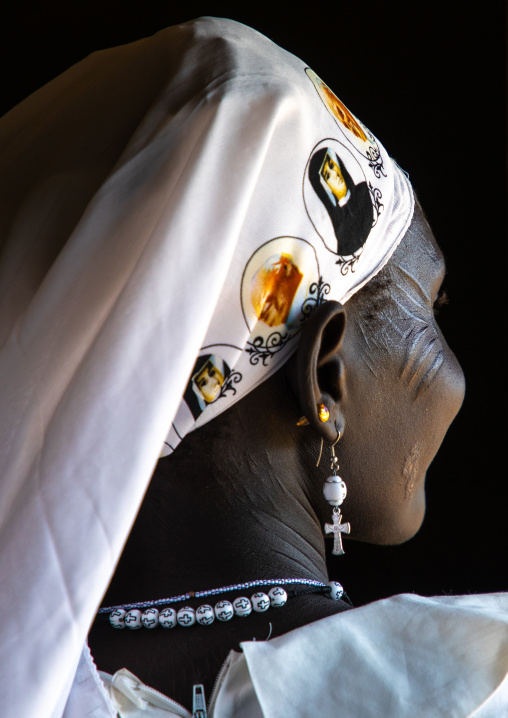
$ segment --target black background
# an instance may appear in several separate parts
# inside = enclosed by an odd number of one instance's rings
[[[427,518],[417,537],[402,546],[386,548],[346,542],[347,556],[332,559],[332,577],[342,581],[355,604],[400,592],[415,591],[424,595],[508,590],[508,511],[506,351],[506,149],[504,81],[506,23],[501,3],[483,3],[483,9],[455,11],[455,4],[420,2],[403,4],[375,3],[312,2],[299,11],[280,3],[192,2],[184,3],[106,0],[82,2],[3,0],[0,48],[4,77],[0,101],[2,114],[36,89],[93,51],[139,39],[164,27],[204,15],[231,17],[255,28],[308,63],[378,137],[403,168],[407,170],[447,261],[449,272],[445,284],[451,303],[439,314],[439,322],[467,377],[466,400],[427,476]]]

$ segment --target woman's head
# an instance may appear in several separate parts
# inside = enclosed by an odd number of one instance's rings
[[[186,435],[192,445],[191,433],[213,420],[205,445],[215,447],[211,461],[220,465],[231,452],[226,444],[217,445],[220,436],[231,435],[232,454],[246,452],[249,435],[251,455],[260,450],[267,457],[273,437],[263,436],[263,427],[269,426],[288,461],[289,441],[276,418],[285,403],[269,403],[267,393],[283,377],[305,376],[309,384],[306,395],[299,380],[292,383],[297,409],[311,421],[319,402],[330,407],[331,419],[325,424],[315,421],[314,430],[332,442],[340,429],[344,435],[338,448],[349,490],[346,507],[358,515],[351,536],[387,543],[405,540],[417,530],[424,515],[423,476],[457,408],[457,399],[435,408],[431,400],[451,361],[446,349],[441,349],[432,314],[432,296],[443,275],[434,240],[419,211],[411,224],[415,199],[408,179],[374,136],[364,127],[360,137],[333,112],[322,81],[301,62],[282,52],[283,78],[262,55],[249,58],[239,55],[241,75],[263,71],[263,88],[257,84],[252,106],[264,109],[260,135],[252,139],[254,115],[235,124],[239,134],[222,145],[220,160],[233,176],[242,156],[242,171],[234,184],[238,196],[234,208],[243,207],[241,221],[216,240],[219,248],[230,240],[232,250],[223,273],[221,291],[202,305],[209,319],[194,366],[188,366],[188,384],[166,440],[165,453],[171,453]],[[307,428],[291,436],[301,453],[307,445],[313,457],[307,472],[311,487],[316,473],[310,476],[317,450]],[[253,89],[242,81],[240,88],[221,89],[221,108],[231,109],[239,97]],[[348,190],[338,199],[330,187],[327,169],[330,164],[338,168]],[[213,395],[197,388],[195,380],[209,364],[216,378]],[[221,200],[226,216],[231,209],[229,195]],[[258,37],[259,49],[274,50]],[[361,445],[370,456],[361,463]],[[234,466],[239,457],[231,456],[228,465]],[[216,234],[217,223],[205,227]],[[428,426],[422,417],[435,416]],[[228,27],[233,37],[240,29]],[[373,480],[377,490],[367,490]]]
[[[150,545],[139,556],[161,565],[158,586],[145,585],[152,595],[166,595],[169,574],[173,591],[188,590],[191,578],[213,585],[272,573],[326,577],[321,523],[329,509],[320,494],[326,463],[315,469],[320,437],[334,441],[337,428],[344,431],[338,449],[348,493],[343,513],[357,537],[382,542],[401,540],[416,531],[423,513],[423,474],[460,402],[460,381],[446,350],[439,368],[432,328],[430,283],[420,297],[416,286],[428,281],[418,262],[425,254],[418,242],[401,245],[401,264],[393,251],[407,232],[413,213],[413,194],[407,177],[369,131],[343,123],[323,96],[323,86],[303,62],[237,22],[205,18],[160,32],[156,37],[93,55],[44,88],[2,121],[4,175],[9,198],[2,209],[2,537],[4,566],[18,566],[5,592],[4,605],[17,606],[5,638],[25,657],[45,655],[47,636],[37,638],[42,616],[52,615],[59,660],[47,663],[66,685],[66,666],[76,665],[76,655],[137,513],[170,425],[168,444],[182,448],[165,461],[170,473],[166,538]],[[337,160],[349,190],[330,212],[308,179],[311,159],[322,149]],[[356,294],[393,256],[388,276],[396,293],[380,303],[374,322]],[[317,421],[316,403],[326,403],[332,416],[327,424]],[[235,542],[235,529],[248,525],[252,540]],[[299,414],[306,413],[312,427],[297,428]],[[445,388],[454,385],[453,397],[440,403]],[[418,247],[422,257],[411,266],[411,251]],[[126,571],[138,591],[139,573]]]
[[[315,414],[310,424],[329,442],[340,428],[343,435],[337,448],[341,463],[341,472],[348,483],[347,514],[353,526],[352,536],[377,543],[398,543],[411,537],[421,525],[425,509],[424,485],[426,472],[463,400],[464,378],[458,362],[446,343],[435,320],[434,309],[445,273],[444,259],[418,204],[411,226],[390,261],[374,280],[351,298],[344,307],[344,316],[330,314],[331,332],[324,326],[321,344],[314,339],[315,330],[309,324],[310,340],[305,333],[297,362],[299,375],[310,381],[310,375],[304,371],[313,351],[318,351],[311,395],[308,384],[306,412]],[[329,407],[331,418],[327,424],[318,421],[313,405],[321,402]]]
[[[296,354],[273,376],[218,418],[190,435],[168,463],[168,472],[174,459],[176,467],[183,457],[210,469],[209,476],[219,480],[221,497],[227,496],[231,506],[249,501],[253,509],[283,516],[291,505],[296,516],[302,508],[321,524],[329,518],[329,507],[322,495],[323,480],[329,473],[328,448],[341,431],[341,439],[336,447],[341,473],[349,489],[343,508],[344,516],[352,525],[351,538],[389,545],[407,540],[419,529],[425,512],[425,474],[461,404],[464,392],[464,378],[458,362],[446,343],[436,323],[434,312],[445,270],[443,257],[418,204],[410,227],[388,264],[373,280],[343,305],[331,300],[318,307],[306,323]],[[320,421],[317,408],[324,403],[331,413],[328,422]],[[325,451],[319,469],[315,467],[322,437]],[[311,426],[298,427],[295,422],[304,413]]]

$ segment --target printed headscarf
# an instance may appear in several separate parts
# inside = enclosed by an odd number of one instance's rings
[[[237,52],[235,79],[217,87],[214,100],[227,116],[221,119],[227,136],[220,161],[239,186],[245,185],[245,211],[235,239],[235,249],[197,359],[193,367],[181,403],[160,455],[169,455],[187,433],[221,413],[277,370],[296,348],[301,327],[316,306],[330,298],[344,303],[385,265],[407,229],[413,214],[413,195],[409,181],[372,133],[355,117],[320,78],[300,60],[270,43],[266,38],[256,34],[256,53]],[[237,92],[260,118],[251,122],[237,119],[238,104],[228,105]],[[245,27],[228,25],[240,48],[246,42]],[[258,129],[261,121],[265,127],[260,143],[254,150],[252,136]],[[197,162],[196,169],[201,172],[207,166]],[[206,229],[198,241],[207,242]],[[225,195],[218,200],[221,205],[229,201]]]
[[[2,626],[0,652],[5,658],[0,673],[0,715],[61,716],[85,637],[113,571],[160,453],[170,453],[185,434],[222,412],[273,373],[295,350],[302,324],[320,302],[331,298],[344,302],[386,264],[411,222],[414,198],[407,178],[372,134],[306,65],[256,32],[232,21],[203,18],[126,46],[91,55],[20,104],[0,121],[1,182],[0,341],[1,400],[0,405],[0,558]]]

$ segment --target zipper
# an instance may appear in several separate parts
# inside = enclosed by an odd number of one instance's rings
[[[193,718],[193,715],[183,706],[159,691],[146,685],[139,680],[136,676],[126,669],[121,669],[112,676],[110,685],[142,709],[144,703],[149,702],[149,698],[153,697],[155,699],[154,706],[160,708],[166,708],[171,710],[182,718]],[[235,652],[231,650],[221,667],[215,679],[208,706],[209,710],[213,708],[216,696],[221,686],[222,680],[230,665],[233,659]],[[213,712],[209,714],[209,718],[213,718]]]
[[[193,687],[193,718],[208,718],[207,714],[205,697],[204,690],[204,686],[201,684],[195,684]]]
[[[208,705],[208,709],[212,711],[209,716],[209,718],[213,718],[213,711],[215,700],[223,677],[227,670],[228,670],[232,660],[234,651],[232,649],[226,658],[219,671],[215,680]]]

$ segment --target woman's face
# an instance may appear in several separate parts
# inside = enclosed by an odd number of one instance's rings
[[[348,497],[342,508],[344,519],[351,522],[353,538],[384,544],[399,543],[413,536],[422,524],[425,508],[424,484],[426,472],[463,400],[465,387],[462,370],[440,331],[434,316],[434,305],[439,294],[445,270],[443,256],[420,209],[417,205],[411,228],[374,285],[386,283],[379,293],[369,296],[373,287],[358,292],[347,304],[347,326],[342,347],[347,391],[344,400],[345,432],[336,449],[341,466],[339,473],[348,485]]]
[[[224,377],[217,367],[211,364],[205,366],[203,369],[195,379],[198,389],[204,398],[206,402],[211,403],[218,395],[224,381]]]
[[[339,201],[347,194],[348,189],[339,166],[335,163],[329,160],[323,171],[323,177],[334,195]]]

